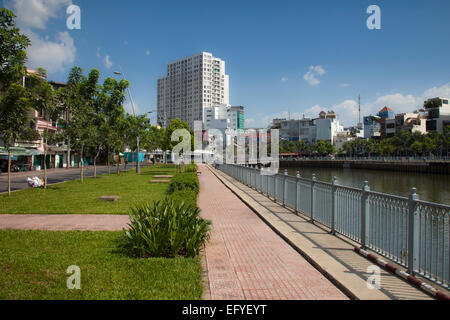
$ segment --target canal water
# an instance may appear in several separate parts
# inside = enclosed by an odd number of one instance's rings
[[[450,205],[450,176],[421,173],[415,173],[391,171],[367,170],[357,169],[327,168],[300,167],[302,168],[286,168],[289,175],[295,175],[297,170],[300,171],[301,176],[305,178],[311,178],[314,172],[318,181],[331,182],[335,175],[338,180],[338,184],[360,188],[363,186],[364,181],[368,181],[371,190],[386,193],[409,197],[412,187],[416,187],[420,198],[422,200]],[[284,173],[284,168],[280,168],[280,173]]]

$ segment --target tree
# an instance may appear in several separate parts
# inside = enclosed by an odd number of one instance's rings
[[[82,69],[76,66],[71,69],[68,77],[67,86],[57,90],[57,100],[59,101],[58,110],[60,116],[62,117],[59,124],[64,128],[63,134],[67,145],[67,162],[66,166],[69,170],[71,159],[71,136],[73,136],[73,130],[72,118],[75,112],[83,107],[83,101],[81,97],[81,85],[85,78]]]
[[[418,141],[414,141],[411,145],[410,147],[413,152],[417,155],[418,154],[422,154],[423,150],[423,145],[422,143]]]
[[[316,144],[313,145],[313,150],[317,152],[317,153],[321,155],[326,154],[331,154],[335,152],[335,150],[332,144],[328,141],[323,140],[319,140]]]
[[[30,120],[29,115],[32,108],[32,102],[26,89],[20,84],[14,83],[10,85],[6,94],[1,96],[0,101],[0,140],[2,140],[8,152],[8,195],[11,196],[10,170],[11,168],[11,148],[19,141],[25,141],[36,140],[38,137],[38,132],[30,128]]]
[[[294,142],[289,140],[282,140],[279,146],[279,152],[282,153],[291,153],[295,151],[296,146]]]
[[[41,74],[36,75],[32,74],[27,76],[26,86],[33,100],[33,107],[39,112],[43,114],[44,119],[46,119],[48,124],[57,121],[58,115],[56,105],[55,95],[52,87]],[[55,143],[58,138],[55,132],[50,132],[48,126],[47,126],[41,135],[44,143],[44,188],[47,189],[47,164],[46,164],[49,142],[51,144]],[[46,70],[40,67],[44,74],[46,74]]]
[[[7,9],[1,8],[0,11],[0,138],[8,152],[8,196],[11,196],[11,182],[10,178],[11,160],[11,149],[19,140],[36,140],[38,135],[36,131],[31,129],[29,116],[33,106],[33,98],[29,91],[23,85],[23,80],[26,73],[26,69],[24,65],[26,61],[26,54],[25,50],[29,43],[29,39],[25,36],[21,34],[15,24],[13,12]]]
[[[114,153],[118,150],[117,174],[121,173],[119,167],[120,151],[124,145],[124,139],[126,132],[126,123],[124,123],[124,110],[123,105],[126,96],[125,89],[129,86],[129,82],[123,79],[119,83],[115,78],[108,77],[102,86],[100,86],[97,99],[97,112],[103,115],[104,119],[102,125],[102,134],[104,139],[104,143],[107,153],[107,159],[108,171],[110,170],[109,159],[110,150]]]
[[[101,135],[97,131],[97,126],[99,126],[99,121],[96,113],[98,101],[98,81],[100,74],[98,70],[94,68],[90,72],[87,78],[83,75],[82,69],[78,67],[73,67],[69,75],[68,80],[67,87],[59,89],[58,96],[62,102],[58,110],[60,115],[65,115],[65,119],[61,120],[62,125],[64,128],[64,133],[68,146],[68,158],[70,162],[70,150],[71,146],[78,150],[80,155],[80,182],[84,181],[84,159],[85,151],[94,148],[100,144]]]
[[[20,33],[19,29],[15,25],[15,16],[13,12],[7,9],[0,8],[0,91],[7,91],[7,90],[11,84],[21,84],[26,72],[25,63],[27,58],[25,49],[29,46],[30,42],[26,36]]]
[[[306,152],[307,152],[311,149],[310,148],[307,143],[303,140],[298,140],[300,141],[295,142],[294,151],[300,154]]]
[[[167,162],[166,150],[172,150],[179,142],[171,140],[172,133],[177,129],[185,129],[189,131],[191,135],[191,145],[192,147],[193,139],[193,132],[190,128],[187,122],[177,118],[173,120],[172,120],[168,126],[164,130],[164,135],[162,140],[162,144],[164,151],[164,160],[166,164]]]

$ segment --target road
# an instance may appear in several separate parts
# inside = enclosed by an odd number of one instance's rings
[[[47,182],[49,185],[61,182],[79,179],[80,175],[80,168],[71,168],[69,169],[49,169],[47,173]],[[14,173],[11,174],[11,191],[17,190],[28,189],[27,177],[32,177],[37,176],[43,180],[44,175],[44,171],[42,170],[40,171],[34,171]],[[2,173],[0,176],[0,193],[7,192],[7,183],[8,179],[6,173]],[[94,170],[93,166],[87,166],[84,171],[84,177],[92,177],[94,174]],[[97,166],[97,174],[104,174],[108,173],[108,166]],[[115,167],[111,167],[111,173],[116,172],[117,168]],[[132,169],[134,166],[127,165],[127,170]],[[124,165],[121,166],[121,171],[125,170]]]

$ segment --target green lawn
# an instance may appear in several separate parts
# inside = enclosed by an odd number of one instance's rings
[[[0,230],[0,299],[36,299],[40,300],[63,299],[145,299],[153,300],[166,299],[201,299],[202,290],[201,279],[201,270],[199,259],[179,258],[172,259],[162,258],[142,259],[131,257],[121,244],[123,240],[123,232],[51,231],[34,231]],[[70,274],[65,274],[69,265],[78,265],[81,270],[81,290],[67,290],[66,282]]]
[[[177,169],[173,166],[159,166],[141,169],[141,175],[137,175],[133,169],[122,173],[118,176],[114,173],[99,176],[95,178],[85,178],[84,183],[75,180],[51,186],[46,190],[41,188],[13,192],[11,198],[4,194],[0,195],[0,214],[95,214],[128,214],[130,207],[135,205],[139,202],[157,200],[164,197],[168,184],[164,183],[157,184],[149,182],[153,175],[160,175],[175,174]],[[102,195],[112,196],[120,196],[119,200],[113,203],[97,200]]]

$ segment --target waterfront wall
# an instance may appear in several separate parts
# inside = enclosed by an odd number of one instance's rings
[[[280,160],[280,167],[283,168],[298,167],[296,168],[307,167],[332,168],[366,169],[373,170],[383,170],[421,173],[446,174],[450,174],[450,162],[446,161],[422,161],[424,162],[416,161],[412,162],[404,161],[384,161],[362,160]]]

